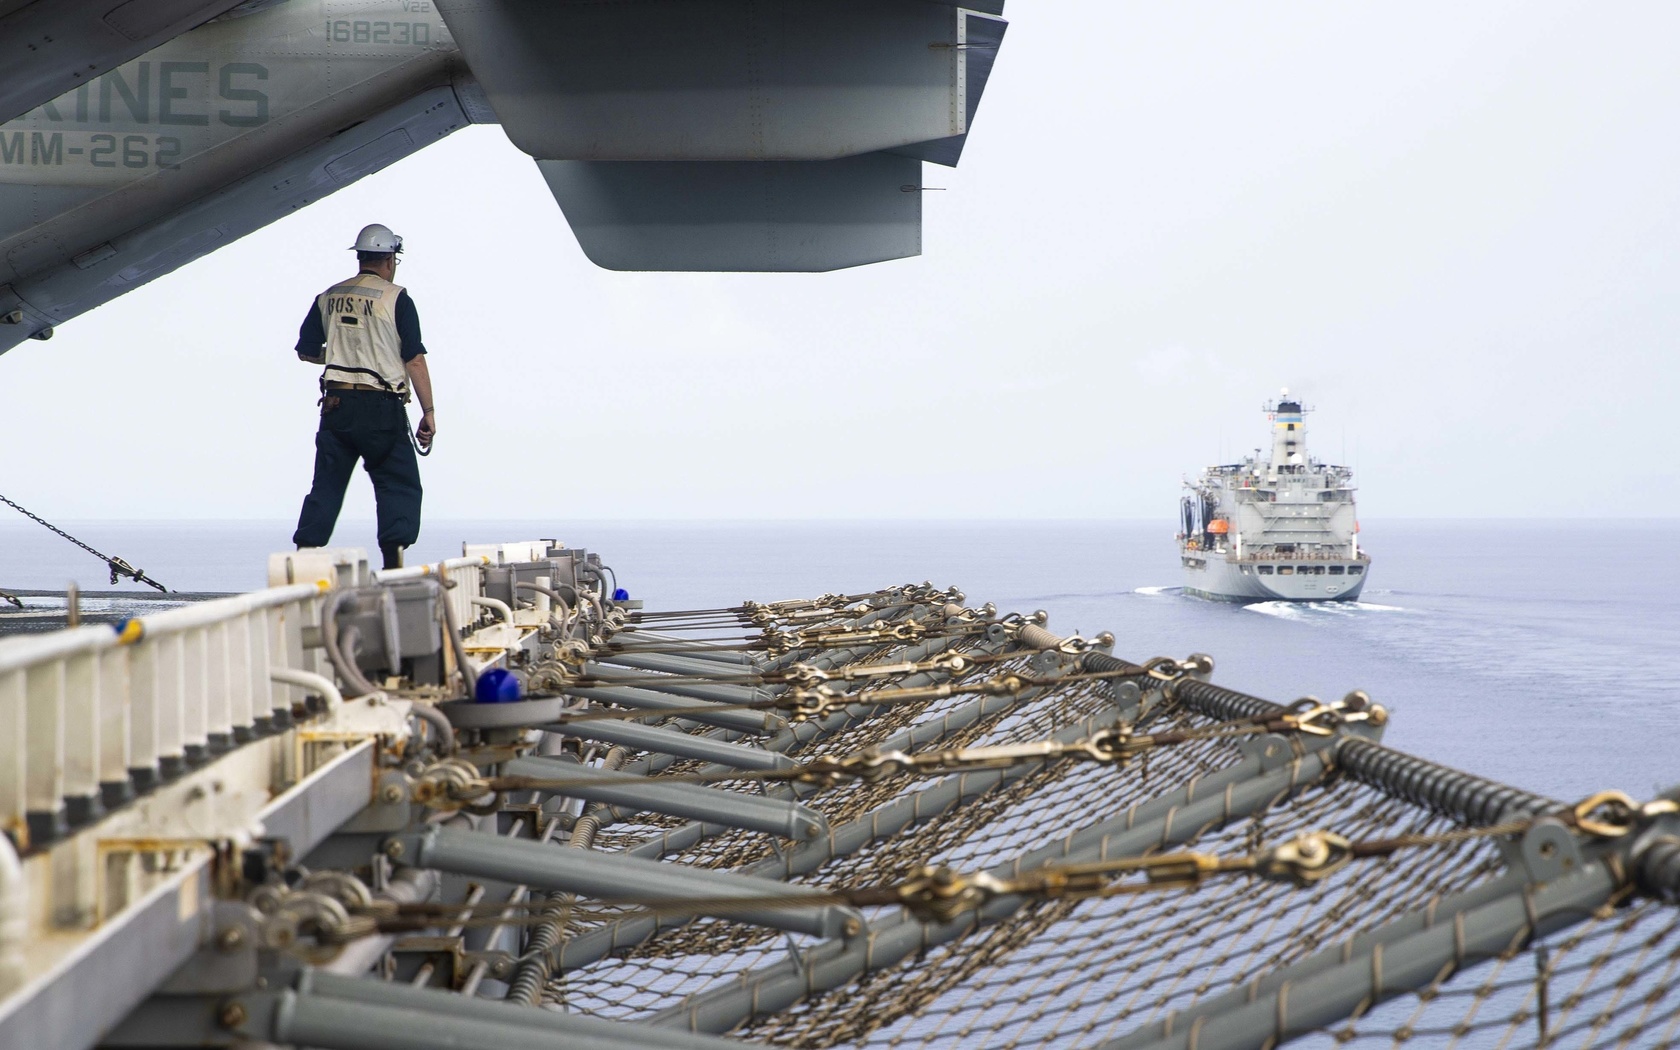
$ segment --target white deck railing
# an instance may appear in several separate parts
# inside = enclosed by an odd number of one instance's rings
[[[93,625],[47,634],[0,640],[0,823],[22,844],[28,845],[28,814],[51,820],[86,799],[88,812],[103,790],[125,796],[127,784],[159,777],[162,766],[253,728],[257,720],[291,709],[295,689],[271,682],[271,668],[320,671],[320,653],[304,649],[302,628],[316,623],[325,582],[291,585],[185,606],[111,625]]]
[[[63,816],[99,813],[98,799],[126,797],[130,785],[148,786],[212,751],[214,743],[235,742],[262,720],[290,710],[309,690],[273,680],[278,669],[332,675],[322,649],[304,646],[304,628],[317,626],[329,580],[288,585],[180,607],[111,625],[91,625],[44,634],[0,639],[0,826],[22,847],[30,846],[30,815],[49,826]],[[490,559],[475,555],[375,574],[380,581],[433,577],[445,582],[444,598],[459,625],[469,624],[479,614],[472,601],[482,595],[481,567]]]

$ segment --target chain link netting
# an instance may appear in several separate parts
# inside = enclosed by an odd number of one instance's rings
[[[1290,966],[1509,875],[1509,846],[1494,837],[1463,836],[1456,821],[1339,774],[1332,763],[1257,808],[1180,832],[1171,847],[1235,858],[1323,829],[1357,842],[1416,837],[1405,849],[1348,864],[1309,886],[1239,874],[1172,889],[1085,899],[1027,898],[1002,918],[878,967],[832,990],[815,989],[789,1008],[758,1013],[732,1028],[737,1039],[789,1047],[949,1047],[1100,1046],[1234,990],[1257,987]],[[1191,733],[1192,739],[1118,763],[1049,758],[994,772],[854,779],[794,786],[744,777],[709,786],[797,799],[823,814],[832,829],[867,827],[870,833],[808,865],[794,861],[812,846],[723,828],[660,853],[669,861],[832,888],[898,885],[928,864],[970,873],[998,869],[1101,823],[1129,822],[1137,807],[1235,766],[1251,754],[1242,734],[1217,735],[1220,724],[1175,702],[1159,682],[1146,682],[1141,709],[1108,679],[1071,677],[1006,699],[957,695],[923,704],[866,709],[786,749],[797,762],[917,742],[922,749],[959,749],[1040,741],[1125,717],[1137,733]],[[1523,937],[1500,957],[1453,973],[1449,964],[1429,986],[1356,1011],[1329,1028],[1286,1035],[1302,1047],[1668,1047],[1680,1045],[1680,916],[1673,907],[1634,899],[1533,944]],[[635,938],[615,952],[553,975],[545,996],[552,1008],[618,1020],[645,1021],[779,967],[801,967],[819,940],[716,917],[691,920]],[[642,851],[686,822],[642,814],[601,831],[595,848]],[[1044,671],[1034,653],[966,669],[951,682]],[[598,913],[570,927],[573,936],[637,916]],[[871,927],[901,915],[896,905],[861,909]],[[890,660],[905,647],[883,646],[850,664]],[[983,640],[956,639],[949,652],[981,652]],[[702,764],[679,761],[661,775],[693,775]],[[1293,766],[1305,768],[1298,738]],[[914,801],[915,819],[896,818]]]
[[[1662,1050],[1680,1046],[1680,910],[1648,900],[1628,908],[1596,914],[1578,926],[1534,944],[1516,947],[1491,960],[1388,1002],[1332,1028],[1292,1041],[1290,1046],[1320,1050],[1413,1046],[1475,1050],[1523,1047]]]

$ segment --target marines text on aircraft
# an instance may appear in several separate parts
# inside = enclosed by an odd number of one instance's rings
[[[759,3],[754,0],[662,0],[617,4],[450,0],[172,0],[166,3],[61,0],[0,6],[0,328],[0,352],[220,247],[472,123],[497,123],[538,166],[589,259],[614,270],[817,271],[920,254],[922,161],[956,165],[1003,35],[1002,0],[858,0],[844,5]]]
[[[1371,558],[1360,549],[1351,468],[1311,460],[1306,450],[1305,407],[1285,389],[1277,403],[1264,406],[1274,436],[1270,459],[1262,461],[1258,451],[1238,464],[1206,467],[1181,501],[1179,540],[1186,592],[1203,597],[1239,601],[1356,600],[1366,580]]]

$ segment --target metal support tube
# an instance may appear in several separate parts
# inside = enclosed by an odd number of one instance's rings
[[[821,719],[790,724],[772,715],[781,727],[761,747],[768,752],[785,752],[800,744],[843,730],[868,714],[864,710],[844,708]],[[873,647],[831,650],[807,662],[824,671],[851,664],[874,651]],[[895,659],[903,661],[919,661],[956,646],[962,639],[942,636],[896,654]],[[742,732],[739,725],[724,725],[719,719],[726,711],[715,716],[710,714],[686,716],[696,721]],[[644,759],[625,767],[632,772],[652,772],[654,763]],[[935,681],[936,677],[916,675],[905,678],[899,685],[915,685]],[[731,766],[715,764],[701,769],[703,775],[727,770]],[[669,707],[673,702],[660,697],[652,706]],[[981,645],[975,648],[983,652],[996,651],[994,646]],[[766,735],[762,729],[751,728],[744,731],[756,735]],[[628,706],[639,706],[648,701],[646,697],[637,696],[638,703]],[[589,698],[583,690],[568,690],[577,695]]]
[[[1635,854],[1635,875],[1641,890],[1667,903],[1680,903],[1680,836],[1671,833],[1656,838]]]
[[[867,708],[843,708],[821,719],[787,724],[785,728],[760,745],[766,752],[784,753],[810,741],[842,731],[871,714]],[[918,661],[956,646],[961,639],[946,637],[934,639],[896,654],[895,659],[902,661]],[[810,661],[813,666],[826,670],[842,666],[874,650],[834,650]],[[649,773],[670,765],[671,760],[662,755],[638,760],[625,768],[628,772]],[[944,676],[938,675],[912,675],[901,680],[898,685],[911,686],[931,683]],[[711,764],[698,771],[704,776],[724,772],[733,767],[727,765]],[[977,652],[995,652],[997,647],[989,645],[975,646]],[[795,784],[794,791],[799,794],[802,789]]]
[[[864,973],[888,968],[935,945],[946,943],[1013,914],[1025,901],[1020,896],[1004,895],[948,923],[922,923],[906,913],[875,925],[868,938],[855,942],[831,942],[731,979],[651,1017],[647,1023],[699,1031],[728,1031],[755,1015],[782,1011],[809,995],[849,984]],[[1152,849],[1168,849],[1194,840],[1206,832],[1276,805],[1319,778],[1328,768],[1327,749],[1321,749],[1268,770],[1260,757],[1243,763],[1259,775],[1231,782],[1213,796],[1188,801],[1194,783],[1148,805],[1158,816],[1083,843],[1078,854],[1066,849],[1072,840],[1033,851],[991,870],[992,875],[1007,878],[1059,856],[1081,859],[1142,855]]]
[[[536,889],[569,891],[605,900],[655,900],[671,898],[696,898],[715,902],[723,898],[746,901],[767,897],[783,899],[803,893],[820,894],[820,890],[686,866],[581,850],[562,849],[525,840],[513,840],[434,826],[423,832],[405,832],[388,839],[385,847],[413,865],[527,885]],[[862,928],[861,917],[855,909],[830,905],[812,908],[714,904],[695,908],[694,912],[827,938],[856,935]]]
[[[634,654],[643,649],[663,650],[681,648],[683,658],[725,665],[744,670],[756,669],[758,663],[749,652],[718,648],[712,643],[676,638],[661,639],[639,633],[614,635],[608,643],[608,651],[614,653]]]
[[[948,810],[1037,771],[1040,767],[1030,762],[1007,768],[966,773],[946,778],[921,791],[899,797],[857,819],[840,826],[822,840],[802,844],[787,854],[771,857],[742,869],[743,874],[784,877],[811,873],[835,857],[850,855],[870,843],[890,839],[908,828],[935,818]],[[1128,703],[1106,708],[1052,735],[1051,739],[1063,743],[1077,740],[1136,712],[1139,694],[1133,693]],[[987,713],[977,712],[972,721],[977,721]],[[904,750],[912,750],[918,745],[913,743]],[[983,698],[995,702],[999,697]]]
[[[446,577],[451,570],[463,568],[478,568],[484,566],[488,560],[481,556],[451,558],[434,563],[373,571],[371,575],[375,582],[383,584],[397,581],[422,578],[428,576]]]
[[[620,745],[634,750],[652,752],[709,762],[723,767],[747,770],[766,770],[786,768],[794,764],[792,759],[777,752],[629,721],[599,720],[567,724],[546,725],[539,728],[550,733]]]
[[[590,1045],[586,1040],[611,1041],[618,1048],[626,1045],[671,1050],[717,1050],[740,1045],[714,1036],[650,1029],[643,1025],[611,1021],[574,1013],[527,1009],[491,1000],[473,998],[447,992],[306,970],[297,978],[298,997],[393,1008],[426,1013],[440,1012],[468,1021],[496,1025],[510,1025],[545,1034],[548,1050],[560,1045]]]
[[[506,999],[511,1002],[534,1006],[540,1005],[543,991],[552,972],[551,953],[553,946],[560,938],[569,919],[569,905],[575,898],[570,893],[554,892],[549,894],[541,921],[531,927],[525,940],[523,952],[513,979],[508,982]],[[591,849],[601,822],[594,812],[580,811],[561,849]],[[629,753],[624,748],[615,746],[606,753],[599,768],[606,770],[619,770]],[[582,764],[575,757],[566,755],[565,765]],[[556,822],[550,822],[546,833],[551,835]]]
[[[1168,1021],[1152,1023],[1108,1045],[1108,1050],[1121,1046],[1148,1045],[1204,1015],[1210,1016],[1240,1008],[1276,992],[1283,984],[1297,984],[1306,978],[1338,967],[1357,957],[1369,958],[1375,950],[1444,923],[1453,923],[1457,915],[1479,908],[1502,897],[1521,893],[1527,879],[1525,871],[1509,871],[1469,890],[1435,902],[1422,911],[1409,912],[1378,928],[1360,932],[1281,970],[1277,970],[1194,1005],[1189,1011],[1173,1011]]]
[[[828,822],[820,812],[792,801],[680,782],[665,782],[637,774],[594,769],[539,756],[511,760],[503,765],[503,775],[565,781],[566,787],[536,790],[626,808],[629,813],[650,812],[676,816],[803,841],[814,839],[828,831]],[[620,819],[628,814],[614,814]]]
[[[315,691],[326,702],[329,711],[335,710],[343,704],[343,697],[336,684],[324,676],[301,670],[286,668],[270,668],[270,679],[275,682]]]
[[[474,1001],[453,993],[430,993],[432,1001],[397,1006],[303,994],[288,990],[263,997],[273,1004],[257,1014],[269,1024],[241,1026],[250,1037],[266,1042],[322,1048],[326,1050],[553,1050],[558,1044],[579,1050],[621,1050],[635,1046],[737,1046],[715,1037],[707,1044],[651,1044],[639,1042],[639,1026],[621,1025],[622,1035],[578,1027],[576,1015],[496,1006],[506,1017],[490,1018],[463,1014],[459,1005]],[[543,1027],[528,1022],[539,1019],[547,1022]]]
[[[1294,758],[1290,742],[1278,737],[1262,738],[1252,755],[1233,765],[1204,777],[1193,778],[1178,790],[1132,807],[1124,813],[1072,833],[1059,840],[1030,851],[1013,861],[1008,869],[1011,875],[1048,863],[1095,861],[1139,855],[1150,847],[1147,843],[1139,849],[1133,831],[1141,827],[1164,825],[1169,829],[1183,818],[1181,813],[1195,807],[1207,807],[1231,796],[1234,791],[1284,768],[1306,764],[1308,783],[1333,765],[1330,755],[1329,740],[1315,737],[1307,746],[1304,758]],[[1259,803],[1243,817],[1265,807]]]
[[[1258,1050],[1346,1018],[1359,1009],[1430,984],[1477,961],[1489,958],[1577,922],[1612,899],[1620,886],[1611,864],[1595,860],[1574,873],[1537,887],[1521,888],[1406,937],[1373,945],[1370,951],[1300,980],[1279,982],[1274,990],[1238,1004],[1228,994],[1217,1001],[1231,1008],[1215,1014],[1195,1007],[1123,1039],[1104,1044],[1105,1050]]]
[[[729,704],[750,703],[771,699],[776,691],[762,687],[731,684],[675,680],[667,682],[657,675],[638,675],[630,687]],[[585,674],[609,682],[613,677],[613,669],[590,660],[583,668]],[[604,685],[603,688],[621,688],[613,685]]]
[[[436,738],[436,743],[439,753],[446,756],[455,753],[455,739],[454,728],[443,713],[434,706],[425,702],[416,702],[411,709],[413,716],[427,724],[432,730]]]
[[[1680,816],[1669,816],[1659,820],[1629,846],[1630,866],[1636,883],[1643,892],[1669,904],[1680,904]],[[1680,802],[1680,785],[1676,785],[1659,794],[1659,799]]]
[[[670,674],[701,677],[738,677],[746,673],[750,673],[751,669],[743,666],[722,664],[713,661],[661,653],[635,653],[621,652],[596,655],[595,661],[599,664],[625,667]]]
[[[786,721],[774,713],[746,710],[721,710],[714,712],[699,709],[711,702],[682,698],[665,693],[635,687],[621,686],[578,687],[569,685],[565,691],[569,696],[644,710],[658,710],[683,709],[682,718],[757,735],[771,735],[784,731]]]
[[[953,808],[1035,771],[1038,766],[1023,764],[1015,767],[961,774],[944,779],[923,790],[897,798],[859,818],[835,828],[827,835],[739,869],[739,874],[783,879],[816,871],[831,859],[852,854],[874,842],[890,839],[913,825],[934,819]],[[560,954],[562,968],[574,968],[592,963],[613,952],[639,944],[661,929],[683,924],[686,917],[635,916],[597,928],[567,943]],[[943,736],[1010,705],[1010,698],[982,697],[951,715],[962,716],[952,723],[918,726],[885,748],[891,750],[914,750],[917,731],[943,730]],[[1057,741],[1072,741],[1134,713],[1141,697],[1134,688],[1119,706],[1102,710],[1052,736]],[[673,846],[672,838],[702,825],[688,825],[656,841],[664,852]],[[651,848],[643,854],[639,846],[631,855],[658,856]]]
[[[642,942],[662,928],[687,922],[687,918],[639,916],[606,924],[562,946],[557,966],[570,969],[596,962],[610,952]],[[880,743],[883,750],[911,750],[941,740],[995,713],[1007,710],[1037,694],[1031,690],[1017,697],[983,695],[939,717],[904,730]],[[725,828],[697,821],[662,834],[632,849],[629,855],[651,859],[690,848]],[[797,723],[764,746],[782,751],[797,743],[842,730],[864,716],[855,710],[843,709],[817,721]],[[916,662],[957,645],[958,638],[938,638],[906,651],[898,659]],[[905,677],[899,684],[905,686],[928,684],[942,678],[944,674],[921,673]],[[792,786],[795,797],[816,793],[815,786],[797,784]],[[982,643],[975,650],[994,653],[1000,646]],[[821,849],[829,839],[824,838],[806,846]],[[702,772],[724,771],[728,767],[708,766]],[[961,783],[978,783],[965,776],[957,779]],[[815,861],[809,870],[821,865],[822,860]]]
[[[513,609],[506,603],[498,599],[486,597],[474,596],[469,599],[471,606],[489,609],[496,613],[503,622],[512,625],[514,621]]]

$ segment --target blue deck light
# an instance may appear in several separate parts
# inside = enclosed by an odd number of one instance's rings
[[[480,703],[506,703],[520,701],[522,692],[520,681],[513,673],[501,668],[495,668],[478,675],[475,691],[475,700]]]

